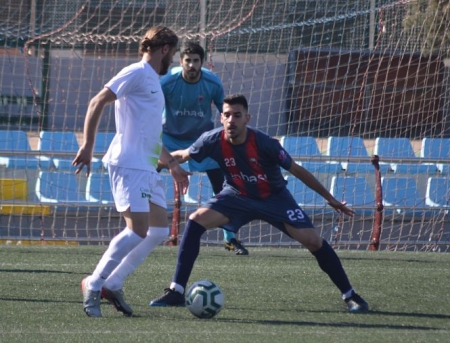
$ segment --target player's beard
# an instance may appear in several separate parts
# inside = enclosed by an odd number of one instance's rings
[[[161,65],[159,75],[162,75],[160,76],[167,74],[167,73],[172,62],[172,57],[168,54],[166,55],[165,55],[161,62]]]
[[[185,80],[189,81],[190,82],[194,82],[198,80],[199,80],[201,71],[196,69],[190,69],[187,71],[185,71],[183,77],[184,75]]]

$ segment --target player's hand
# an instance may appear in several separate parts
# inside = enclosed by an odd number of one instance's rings
[[[348,204],[344,201],[345,202],[341,202],[335,199],[332,200],[327,202],[329,205],[334,208],[337,212],[341,212],[349,216],[354,216],[355,212],[350,208],[345,205]]]
[[[80,173],[84,166],[86,166],[86,177],[88,177],[90,173],[91,168],[92,154],[92,150],[88,149],[84,147],[80,147],[80,148],[77,154],[72,163],[72,165],[76,167],[77,168],[75,172],[76,174]]]
[[[192,173],[185,170],[178,164],[169,169],[170,173],[182,194],[186,194],[189,186],[189,181],[188,176],[193,174]]]

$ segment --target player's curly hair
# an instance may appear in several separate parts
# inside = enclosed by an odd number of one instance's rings
[[[159,25],[151,28],[147,31],[145,35],[141,41],[139,50],[141,54],[154,51],[154,50],[167,44],[172,47],[176,47],[179,39],[177,35],[170,29],[164,26]]]

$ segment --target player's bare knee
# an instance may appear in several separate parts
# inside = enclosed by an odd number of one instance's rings
[[[300,243],[311,252],[313,252],[321,248],[322,244],[322,238],[314,228],[308,229],[298,229],[286,227],[291,236]]]
[[[316,251],[320,249],[321,248],[323,243],[323,239],[320,237],[310,237],[309,239],[304,242],[306,243],[302,243],[304,247],[308,249],[311,253]]]
[[[219,227],[227,223],[229,220],[219,212],[206,208],[200,208],[189,216],[189,219],[194,221],[204,227],[206,230],[214,228]]]
[[[198,223],[200,222],[203,216],[203,212],[199,210],[198,210],[194,212],[189,215],[189,219],[194,221]]]
[[[207,213],[202,212],[204,211],[198,210],[197,210],[189,216],[189,219],[195,222],[200,225],[207,230],[209,229],[211,225],[210,223],[210,219]]]

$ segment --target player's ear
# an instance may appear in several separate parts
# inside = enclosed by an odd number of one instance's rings
[[[166,44],[161,47],[161,51],[163,55],[168,54],[171,49],[170,45],[168,44]]]

